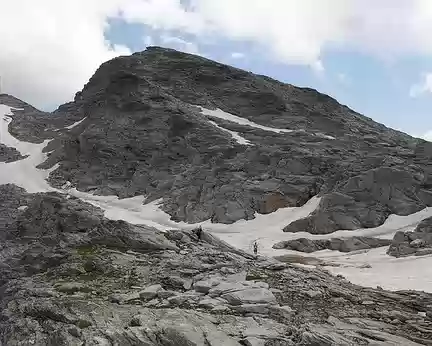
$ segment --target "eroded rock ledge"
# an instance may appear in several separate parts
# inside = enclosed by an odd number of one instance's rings
[[[415,256],[432,255],[432,216],[422,221],[416,228],[413,232],[406,232],[400,231],[396,233],[391,244],[387,253],[392,256],[396,257]]]
[[[327,249],[342,252],[350,252],[360,250],[382,247],[390,245],[392,241],[388,239],[382,239],[370,237],[353,236],[349,238],[315,239],[301,238],[293,240],[279,242],[272,247],[275,249],[285,249],[309,253]]]

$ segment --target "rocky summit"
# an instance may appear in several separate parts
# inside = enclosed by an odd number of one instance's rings
[[[390,215],[409,216],[432,206],[431,160],[432,144],[385,127],[314,90],[297,87],[193,55],[153,46],[144,51],[105,62],[73,100],[51,113],[43,112],[10,95],[0,94],[0,292],[0,346],[48,345],[177,346],[231,346],[432,345],[432,294],[418,291],[394,291],[359,286],[326,271],[318,259],[313,267],[302,257],[292,256],[288,250],[310,253],[322,251],[358,252],[387,247],[389,256],[428,256],[431,252],[431,219],[426,216],[413,232],[397,232],[393,240],[372,234],[355,236],[357,230],[382,226]],[[282,220],[281,234],[300,236],[271,244],[283,255],[272,258],[238,249],[208,230],[188,225],[209,222],[225,226],[245,223],[288,208],[302,207],[315,200],[318,206],[299,218]],[[158,209],[151,216],[140,207],[157,202]],[[350,237],[331,234],[341,230],[354,234]],[[166,213],[171,220],[165,223],[161,214]],[[137,218],[126,217],[132,211]]]
[[[353,111],[327,96],[310,89],[296,87],[192,55],[155,47],[126,57],[120,57],[103,64],[73,101],[49,115],[37,113],[34,109],[16,115],[11,125],[11,133],[22,139],[38,141],[55,138],[49,149],[50,155],[45,167],[59,166],[50,176],[51,183],[58,188],[68,182],[79,190],[104,195],[116,195],[122,198],[143,195],[150,201],[163,198],[163,208],[175,221],[198,222],[209,219],[219,223],[232,223],[241,219],[251,220],[256,213],[271,213],[282,207],[301,206],[313,196],[322,196],[319,208],[307,218],[286,225],[285,232],[331,233],[337,230],[380,226],[390,214],[407,215],[432,205],[429,176],[432,145],[381,125]],[[84,120],[70,131],[56,133],[61,124],[71,124],[79,120]],[[229,114],[244,121],[230,121]]]

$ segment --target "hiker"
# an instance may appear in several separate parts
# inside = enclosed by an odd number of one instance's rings
[[[196,231],[196,234],[198,238],[198,240],[201,240],[202,231],[202,227],[200,225]]]
[[[254,254],[257,255],[258,250],[258,246],[256,241],[255,240],[253,247]]]

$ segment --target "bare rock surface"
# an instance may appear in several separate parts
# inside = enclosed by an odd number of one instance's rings
[[[319,207],[305,218],[286,225],[284,231],[328,234],[340,229],[353,230],[381,225],[390,214],[407,215],[432,205],[431,172],[432,144],[385,127],[312,89],[299,88],[199,57],[153,46],[144,52],[117,58],[103,64],[73,101],[50,113],[42,112],[10,95],[0,94],[0,103],[14,108],[7,130],[19,140],[34,143],[48,142],[44,150],[48,158],[38,168],[53,168],[48,181],[55,187],[68,186],[98,195],[115,195],[121,198],[146,195],[146,203],[161,199],[161,208],[176,221],[233,223],[241,219],[252,220],[257,213],[268,214],[285,207],[301,207],[314,196],[321,197]],[[357,286],[323,271],[253,256],[235,248],[206,232],[172,230],[161,232],[151,227],[106,219],[103,211],[65,193],[29,193],[15,185],[5,184],[0,186],[0,346],[117,345],[172,346],[261,345],[265,346],[362,345],[432,345],[432,297],[429,293],[410,291],[394,292]],[[350,240],[333,239],[327,246],[345,250],[382,245],[377,239],[357,238]],[[417,255],[428,242],[428,227],[426,223],[408,242]],[[26,158],[4,144],[0,149],[1,167]],[[309,250],[322,245],[298,241]],[[404,247],[391,245],[397,254]]]
[[[266,258],[253,259],[227,247],[205,232],[198,238],[195,231],[171,231],[164,233],[119,222],[107,221],[100,210],[76,199],[57,194],[28,194],[12,185],[1,185],[1,196],[5,196],[5,203],[0,204],[1,228],[0,344],[9,346],[40,345],[147,345],[151,346],[204,345],[355,345],[363,344],[398,345],[430,345],[432,336],[432,295],[419,292],[390,292],[359,287],[319,270],[297,267]],[[24,204],[29,207],[24,210],[17,208]]]
[[[406,232],[400,231],[396,233],[391,244],[387,253],[392,256],[397,257],[413,256],[417,256],[432,255],[432,218],[427,218],[418,225],[414,231],[410,232]]]
[[[297,87],[196,56],[158,47],[151,47],[143,52],[116,58],[103,64],[73,101],[59,107],[53,114],[41,112],[19,100],[4,94],[0,96],[0,102],[21,109],[14,114],[9,131],[18,138],[38,143],[47,139],[51,140],[46,150],[50,154],[41,167],[47,168],[59,165],[50,176],[51,183],[59,188],[68,182],[79,190],[102,195],[116,195],[122,198],[143,195],[147,196],[147,203],[162,198],[162,207],[175,221],[198,222],[210,219],[214,222],[232,223],[241,219],[252,220],[256,213],[268,214],[281,208],[303,206],[313,195],[322,197],[319,208],[306,218],[286,225],[285,232],[308,232],[316,234],[326,234],[342,229],[352,230],[380,226],[390,214],[407,215],[432,205],[429,161],[432,154],[430,144],[379,124],[339,103],[335,100],[312,89]]]
[[[279,242],[272,247],[276,249],[287,249],[301,252],[310,253],[326,249],[343,252],[349,252],[388,246],[392,243],[393,240],[368,237],[353,236],[349,238],[315,239],[301,238],[293,240]]]

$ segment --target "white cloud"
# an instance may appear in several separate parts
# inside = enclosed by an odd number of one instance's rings
[[[323,71],[321,60],[323,52],[330,49],[347,49],[388,59],[397,59],[406,55],[421,54],[432,55],[432,0],[284,0],[190,0],[186,10],[181,0],[106,0],[102,1],[76,0],[15,0],[2,2],[0,14],[0,70],[6,91],[37,105],[51,105],[66,101],[85,83],[100,63],[114,56],[129,52],[125,47],[111,46],[104,38],[104,31],[108,28],[107,17],[121,18],[128,22],[145,24],[158,31],[166,33],[166,37],[195,37],[189,42],[165,42],[183,50],[198,53],[197,43],[227,39],[246,41],[259,49],[263,58],[270,58],[285,63],[311,66],[316,71]]]
[[[432,93],[432,73],[426,73],[422,75],[422,80],[420,83],[412,85],[410,89],[410,96],[414,98],[418,97],[426,93]]]
[[[198,45],[192,42],[187,41],[179,37],[172,36],[164,34],[160,36],[160,40],[165,47],[171,48],[188,53],[193,54],[200,54],[199,51]]]
[[[129,50],[125,47],[119,46],[112,47],[104,38],[104,30],[107,24],[107,16],[115,15],[118,5],[122,1],[111,0],[100,2],[81,0],[68,1],[46,0],[35,1],[29,0],[2,1],[0,16],[0,74],[3,78],[3,91],[12,94],[40,107],[52,107],[66,101],[70,100],[94,72],[101,62],[120,54],[128,54]]]
[[[310,64],[310,66],[315,73],[319,74],[323,74],[325,71],[324,65],[323,64],[321,60],[315,60],[314,62]]]
[[[317,61],[325,48],[346,47],[390,59],[400,55],[419,53],[432,54],[432,37],[429,33],[432,29],[432,2],[428,0],[295,0],[190,0],[190,5],[186,11],[182,6],[180,0],[148,0],[135,2],[131,5],[125,6],[122,15],[125,20],[145,23],[155,28],[171,30],[177,30],[202,36],[215,35],[232,39],[246,40],[262,46],[269,55],[284,62],[311,65]]]
[[[242,59],[246,56],[245,55],[244,53],[237,52],[233,52],[232,54],[231,52],[231,57],[234,59]]]
[[[343,39],[339,31],[346,17],[346,0],[269,0],[263,1],[235,0],[190,0],[190,6],[187,11],[182,7],[179,0],[150,0],[146,1],[136,1],[123,7],[122,17],[127,21],[144,23],[158,29],[174,30],[196,35],[199,39],[208,36],[217,36],[237,40],[247,40],[266,48],[265,52],[271,56],[284,62],[312,65],[319,59],[322,44],[332,39]]]

